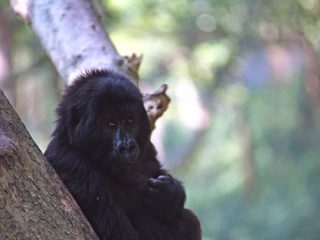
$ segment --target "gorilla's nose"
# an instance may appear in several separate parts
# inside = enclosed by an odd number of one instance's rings
[[[118,155],[122,158],[129,158],[136,157],[138,150],[136,141],[133,139],[128,139],[126,140],[121,140],[117,142],[116,150]]]

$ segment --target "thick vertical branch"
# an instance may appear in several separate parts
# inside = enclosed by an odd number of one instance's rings
[[[250,128],[247,125],[242,119],[239,128],[239,139],[242,145],[243,152],[242,153],[241,160],[241,164],[243,176],[243,182],[244,188],[246,193],[249,194],[254,190],[255,184],[255,172],[252,157],[252,140]]]

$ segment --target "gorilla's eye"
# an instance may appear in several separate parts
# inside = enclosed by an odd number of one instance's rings
[[[134,120],[132,117],[128,117],[126,121],[128,125],[129,124],[131,124],[135,121]]]
[[[115,127],[116,125],[116,121],[112,120],[108,120],[107,123],[109,127]]]

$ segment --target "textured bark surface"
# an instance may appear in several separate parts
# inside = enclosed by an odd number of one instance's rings
[[[49,164],[44,160],[41,152],[31,138],[19,117],[11,106],[0,89],[0,239],[5,240],[36,239],[42,240],[83,239],[98,239],[72,197],[66,189]]]

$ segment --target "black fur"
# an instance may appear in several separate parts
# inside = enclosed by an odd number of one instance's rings
[[[53,137],[45,153],[46,158],[50,162],[71,192],[99,237],[104,240],[200,240],[200,226],[197,218],[190,210],[184,209],[185,193],[182,184],[162,169],[156,157],[156,152],[150,140],[151,131],[146,112],[144,108],[141,95],[137,88],[128,80],[120,75],[104,71],[95,71],[85,74],[67,89],[57,110],[58,117]]]

